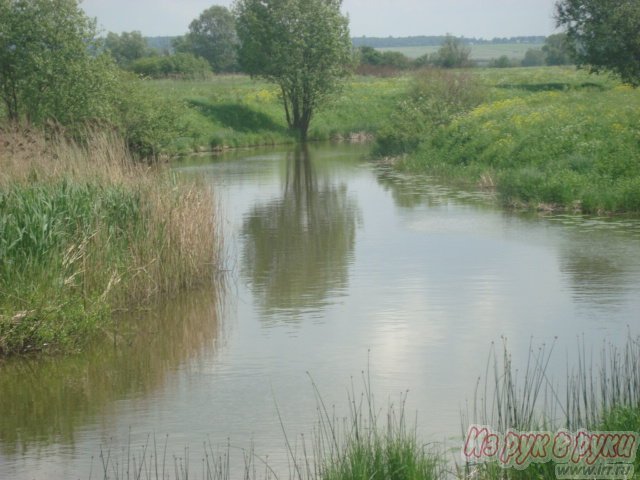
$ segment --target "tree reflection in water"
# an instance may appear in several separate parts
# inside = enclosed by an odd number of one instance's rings
[[[331,296],[339,296],[347,287],[349,266],[352,262],[359,214],[356,203],[348,194],[345,183],[337,184],[330,178],[318,178],[307,146],[301,145],[288,155],[282,198],[263,204],[256,204],[245,218],[242,231],[244,243],[242,258],[242,273],[251,282],[259,307],[264,315],[271,316],[278,314],[279,320],[299,321],[303,313],[318,311],[331,302]]]

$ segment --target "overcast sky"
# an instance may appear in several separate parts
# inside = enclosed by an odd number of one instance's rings
[[[548,35],[554,31],[553,10],[554,0],[343,0],[343,11],[349,15],[352,36],[396,36],[453,34],[459,36],[490,38],[530,35]],[[211,5],[231,6],[233,0],[84,0],[81,5],[90,17],[97,17],[101,30],[117,32],[139,30],[146,36],[180,35],[187,32],[189,22]]]

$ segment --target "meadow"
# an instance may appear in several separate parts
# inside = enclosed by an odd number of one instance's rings
[[[174,154],[252,146],[295,143],[298,138],[287,129],[280,93],[277,86],[245,76],[235,75],[226,75],[203,81],[159,80],[149,81],[157,95],[183,105],[176,120],[176,138],[167,150]],[[353,77],[347,81],[343,89],[334,95],[324,107],[318,111],[311,124],[309,135],[310,141],[341,140],[365,136],[375,132],[389,115],[405,89],[405,78]]]
[[[421,109],[416,91],[425,99],[430,95],[415,86],[428,83],[429,72],[418,75],[411,90],[405,96],[404,109],[397,108],[385,130],[387,143],[392,144],[391,140],[406,137],[408,131],[419,119],[419,127],[414,128],[410,143],[391,152],[379,147],[379,153],[396,155],[398,168],[416,172],[424,172],[472,187],[497,188],[504,205],[545,210],[570,210],[588,213],[640,213],[640,92],[605,75],[595,76],[571,68],[480,69],[461,74],[468,87],[483,91],[474,102],[462,105],[444,120],[433,121],[431,110]]]

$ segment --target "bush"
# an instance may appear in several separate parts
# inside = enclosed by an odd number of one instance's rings
[[[166,78],[203,79],[209,78],[212,72],[209,63],[204,59],[189,53],[177,53],[170,56],[155,56],[138,59],[131,64],[129,68],[133,72],[146,77],[155,78]]]
[[[433,57],[432,62],[435,65],[444,68],[461,68],[473,66],[473,63],[470,58],[471,49],[463,44],[462,40],[450,35],[447,35],[442,45]]]
[[[156,160],[161,153],[167,153],[167,149],[174,139],[182,135],[182,126],[176,121],[183,117],[183,113],[186,108],[183,104],[163,97],[156,89],[144,81],[134,78],[130,75],[123,75],[120,81],[120,94],[115,101],[118,110],[113,122],[130,149],[137,157]]]
[[[484,90],[474,77],[467,73],[432,69],[420,71],[414,78],[405,99],[401,101],[387,124],[381,128],[377,138],[376,152],[381,155],[397,155],[415,151],[421,141],[428,137],[435,130],[450,123],[457,115],[470,110],[481,103],[485,95]]]
[[[525,54],[525,56],[521,64],[524,67],[529,67],[540,66],[545,65],[545,52],[541,49],[528,49]]]
[[[503,55],[498,58],[490,61],[489,66],[491,68],[509,68],[515,66],[516,66],[516,62],[512,60],[508,57],[505,55]]]

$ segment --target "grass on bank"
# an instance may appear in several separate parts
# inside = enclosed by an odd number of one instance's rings
[[[485,89],[484,100],[451,115],[447,122],[434,125],[427,112],[422,118],[425,126],[415,134],[417,141],[409,148],[389,154],[404,155],[398,167],[411,171],[427,173],[467,184],[496,188],[507,205],[549,209],[567,209],[589,213],[640,213],[640,91],[621,84],[607,76],[595,76],[570,68],[547,68],[473,70],[459,75],[471,76],[475,85]],[[395,114],[399,119],[383,128],[391,138],[406,136],[403,121],[409,118],[399,106]],[[421,82],[421,76],[433,76],[433,71],[419,74],[417,82]]]
[[[526,367],[520,371],[512,364],[512,358],[505,341],[501,355],[497,355],[493,347],[483,381],[479,378],[471,410],[464,413],[462,419],[464,431],[472,424],[490,426],[494,431],[504,433],[510,429],[522,432],[541,431],[556,432],[562,428],[574,433],[583,428],[591,432],[635,432],[640,436],[640,337],[633,337],[630,333],[624,346],[610,344],[604,345],[597,360],[591,357],[584,343],[580,344],[578,356],[568,368],[566,381],[563,389],[556,383],[556,379],[548,377],[547,367],[554,352],[555,341],[553,345],[542,345],[538,350],[530,349]],[[464,477],[472,476],[484,480],[513,479],[517,480],[542,479],[556,479],[555,463],[550,461],[543,463],[533,463],[523,470],[512,468],[503,468],[495,462],[462,465],[457,475]],[[636,455],[634,462],[635,478],[640,477],[640,456]]]
[[[43,349],[67,351],[75,349],[109,327],[108,318],[114,309],[135,307],[160,292],[171,292],[210,280],[220,259],[212,194],[203,186],[181,181],[160,166],[152,168],[135,163],[121,139],[109,133],[89,132],[87,144],[82,146],[59,138],[47,139],[39,132],[22,129],[0,130],[0,356]]]
[[[150,82],[159,95],[185,106],[176,121],[181,127],[180,135],[169,148],[171,153],[179,153],[261,145],[289,144],[297,142],[297,136],[287,129],[280,93],[277,86],[241,75],[215,76],[207,81],[159,80]],[[309,140],[339,140],[363,133],[374,134],[390,113],[404,89],[405,79],[384,79],[368,77],[353,77],[335,97],[314,116],[309,133]]]

